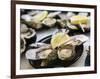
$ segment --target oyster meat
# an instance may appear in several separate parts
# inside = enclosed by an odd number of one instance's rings
[[[55,25],[56,21],[56,19],[52,18],[48,18],[44,19],[42,23],[46,26],[49,27],[53,27]]]
[[[64,47],[59,48],[58,53],[58,58],[62,60],[70,60],[74,57],[75,53],[75,51],[74,46],[70,45],[66,44],[68,45],[62,46]]]

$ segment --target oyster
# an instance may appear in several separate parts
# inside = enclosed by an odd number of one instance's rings
[[[42,28],[42,21],[47,17],[48,13],[47,11],[38,11],[40,12],[35,11],[35,13],[34,11],[32,15],[32,13],[26,14],[21,16],[21,18],[24,22],[26,24],[32,28],[34,29],[38,29]]]
[[[44,47],[40,47],[36,49],[31,49],[26,52],[26,58],[32,60],[33,60],[34,64],[33,62],[34,66],[35,67],[37,67],[35,68],[40,67],[47,67],[51,65],[49,64],[51,64],[57,59],[57,55],[56,51],[52,49],[50,45],[48,45]]]
[[[42,59],[40,56],[37,55],[40,54],[40,52],[47,49],[50,49],[51,47],[49,44],[46,44],[45,47],[43,43],[42,45],[33,49],[29,49],[29,50],[27,50],[27,52],[26,52],[26,57],[27,59],[31,59],[31,60],[39,60]],[[44,47],[43,46],[44,46]],[[44,58],[43,59],[44,59]]]
[[[26,29],[28,30],[24,30],[23,34],[22,32],[21,35],[26,41],[27,46],[28,45],[35,42],[36,40],[36,33],[34,29],[30,28]]]
[[[82,44],[88,40],[88,37],[84,35],[78,35],[70,37],[70,40],[67,40],[59,46],[58,51],[58,58],[62,60],[70,60],[74,58],[75,54],[75,47],[82,45]]]
[[[70,44],[66,44],[68,45],[61,46],[58,51],[57,54],[58,52],[58,58],[61,60],[71,60],[75,55],[75,46],[74,46]]]
[[[42,21],[47,17],[48,13],[47,11],[44,11],[40,12],[34,16],[32,17],[30,22],[28,22],[28,25],[35,29],[38,29],[42,28]]]
[[[53,27],[55,25],[56,21],[56,19],[52,18],[48,18],[44,19],[42,23],[46,26],[49,27]]]

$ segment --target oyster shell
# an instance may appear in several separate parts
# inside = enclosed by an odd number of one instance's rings
[[[30,28],[27,28],[29,29],[20,35],[24,38],[25,38],[26,42],[27,46],[28,45],[35,42],[36,40],[36,33],[34,29]]]
[[[42,28],[42,21],[47,17],[48,13],[47,11],[39,11],[41,12],[36,12],[36,15],[35,13],[33,17],[31,13],[26,15],[22,15],[22,19],[23,19],[25,24],[26,24],[32,28],[34,29],[38,29]]]
[[[27,60],[28,59],[35,60],[40,60],[41,58],[37,55],[42,51],[48,49],[50,49],[52,47],[48,44],[46,44],[44,48],[44,44],[41,45],[41,46],[31,49],[27,50],[26,55]]]
[[[31,18],[31,20],[28,24],[33,28],[35,29],[39,29],[42,28],[42,21],[47,17],[48,13],[47,11],[43,11],[41,12],[40,12]]]
[[[79,46],[88,40],[88,37],[84,35],[78,35],[70,37],[70,39],[66,41],[62,44],[59,46],[58,51],[58,58],[62,60],[70,60],[74,58],[75,54],[75,47],[78,46]]]
[[[55,50],[52,50],[51,46],[49,45],[48,45],[44,47],[40,47],[36,49],[31,49],[26,52],[26,58],[32,60],[33,60],[34,64],[34,67],[37,67],[35,68],[40,67],[47,67],[51,65],[49,64],[52,64],[57,58],[57,54]]]

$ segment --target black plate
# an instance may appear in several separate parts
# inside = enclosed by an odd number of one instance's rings
[[[35,68],[46,68],[59,67],[67,67],[71,65],[77,61],[81,56],[83,52],[83,44],[82,44],[78,46],[77,45],[75,49],[76,53],[75,57],[71,60],[67,61],[63,61],[58,59],[48,66],[42,67],[38,66],[41,62],[41,60],[34,60],[36,61],[32,60],[29,60],[29,63]],[[39,42],[48,43],[49,45],[51,38],[51,36],[52,35],[48,36],[40,40]]]

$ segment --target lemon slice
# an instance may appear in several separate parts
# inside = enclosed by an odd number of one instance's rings
[[[60,46],[62,44],[68,40],[69,40],[70,37],[66,34],[62,32],[60,32],[56,33],[56,34],[52,36],[51,43],[53,49]]]
[[[70,18],[71,24],[77,25],[78,24],[87,24],[88,18],[85,16],[79,15],[75,15],[77,16],[73,16]]]
[[[38,23],[47,17],[48,13],[47,11],[43,11],[39,13],[32,18],[32,22],[33,21],[36,23]]]

